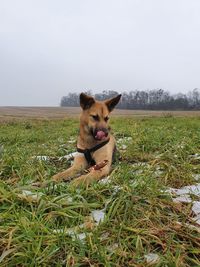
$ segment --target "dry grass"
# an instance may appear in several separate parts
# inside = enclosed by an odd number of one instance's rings
[[[70,117],[78,117],[80,113],[80,108],[78,107],[22,107],[0,107],[0,122],[5,121],[15,120],[34,119],[64,119]],[[143,117],[157,117],[161,116],[165,117],[169,117],[173,116],[178,117],[182,117],[200,116],[200,111],[163,111],[141,110],[126,110],[116,109],[113,113],[114,116],[118,116]]]

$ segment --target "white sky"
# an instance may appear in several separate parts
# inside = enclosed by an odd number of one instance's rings
[[[171,92],[186,92],[200,86],[200,0],[56,0],[0,0],[0,105],[28,105],[54,106],[59,104],[61,97],[69,92],[78,92],[89,90],[96,92],[107,90],[127,91],[137,89],[149,89],[162,88]]]

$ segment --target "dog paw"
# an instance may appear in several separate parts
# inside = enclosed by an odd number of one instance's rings
[[[55,175],[52,177],[52,180],[55,182],[67,181],[71,180],[71,177],[68,177],[62,173],[59,173]]]
[[[80,176],[79,178],[74,179],[71,183],[72,186],[77,187],[82,186],[80,187],[85,187],[87,188],[93,181],[94,180],[90,177],[83,175],[84,176]]]
[[[60,174],[57,174],[53,176],[52,179],[54,182],[58,182],[62,180],[62,176],[61,178]]]

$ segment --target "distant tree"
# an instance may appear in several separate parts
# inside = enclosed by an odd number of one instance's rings
[[[200,109],[200,90],[197,88],[194,89],[188,93],[189,102],[191,107],[194,109]]]
[[[76,93],[70,93],[66,96],[64,96],[61,98],[61,102],[60,104],[61,106],[65,106],[74,107],[79,106],[79,95]]]
[[[186,94],[180,93],[173,95],[172,96],[169,92],[162,89],[144,90],[136,90],[128,92],[121,92],[122,96],[121,100],[116,108],[127,109],[138,109],[161,110],[183,110],[200,109],[200,89],[196,88]],[[70,92],[68,95],[62,97],[61,100],[60,105],[64,107],[65,106],[73,107],[79,106],[79,94]],[[102,101],[109,98],[116,96],[119,92],[112,90],[105,90],[101,93],[97,93],[94,95],[95,99]],[[92,91],[85,91],[85,94],[92,95]]]

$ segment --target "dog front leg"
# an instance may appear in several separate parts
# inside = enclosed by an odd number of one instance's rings
[[[79,157],[75,157],[74,162],[72,166],[66,170],[57,174],[52,177],[53,181],[58,182],[63,180],[65,181],[69,180],[74,177],[74,176],[78,174],[88,167],[87,161],[86,161],[84,156],[77,156]]]
[[[106,166],[99,170],[95,170],[93,168],[88,174],[84,175],[81,176],[75,179],[71,182],[72,185],[76,187],[79,186],[83,186],[87,187],[92,183],[99,180],[109,174],[110,170],[110,166],[108,165],[106,165]]]

